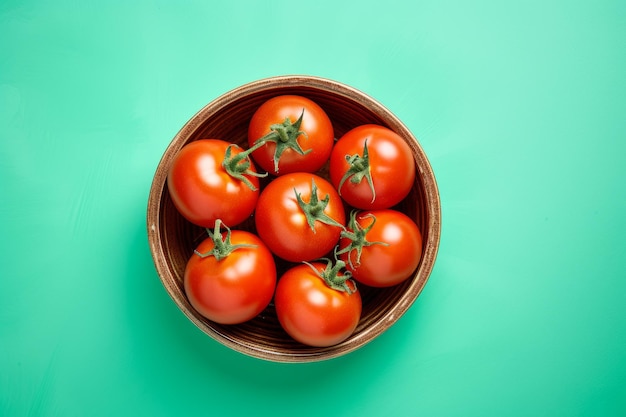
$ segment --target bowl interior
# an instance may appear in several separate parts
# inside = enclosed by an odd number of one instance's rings
[[[157,271],[166,290],[182,311],[205,333],[225,345],[247,355],[278,362],[309,362],[340,356],[367,343],[384,331],[403,315],[421,292],[433,267],[440,237],[440,212],[438,191],[430,165],[418,142],[408,129],[389,111],[370,97],[346,85],[320,78],[291,76],[271,78],[250,83],[224,94],[203,108],[186,123],[167,148],[157,168],[149,196],[147,223],[150,246]],[[307,347],[294,341],[283,331],[275,315],[273,304],[252,321],[238,325],[221,325],[203,318],[191,306],[184,295],[183,276],[186,263],[198,243],[206,237],[206,231],[186,221],[175,209],[166,187],[166,176],[174,156],[186,143],[203,138],[219,138],[247,147],[247,125],[254,112],[266,99],[282,94],[296,94],[310,98],[324,109],[332,121],[337,139],[352,128],[364,123],[375,123],[389,127],[405,139],[411,148],[417,168],[415,185],[409,196],[395,208],[413,218],[422,232],[424,245],[422,259],[413,277],[394,287],[383,289],[375,289],[360,285],[363,302],[362,318],[354,334],[344,342],[328,348]],[[254,231],[253,217],[237,228]],[[277,259],[279,274],[291,265]],[[323,168],[320,175],[327,176]]]

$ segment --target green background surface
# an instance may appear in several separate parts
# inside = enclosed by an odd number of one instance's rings
[[[321,1],[110,1],[5,1],[0,2],[0,416],[191,416],[196,415],[405,416],[626,416],[625,150],[626,1]],[[176,307],[159,281],[148,249],[145,216],[149,187],[161,155],[178,130],[200,107],[233,88],[256,79],[285,74],[317,75],[351,85],[374,97],[402,119],[418,138],[432,164],[440,189],[443,225],[439,255],[428,284],[411,309],[388,331],[361,349],[340,358],[312,364],[278,364],[258,360],[227,349],[198,330]]]

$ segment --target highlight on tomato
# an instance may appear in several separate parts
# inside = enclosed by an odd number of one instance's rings
[[[408,195],[414,184],[415,178],[415,164],[410,147],[400,136],[390,129],[381,125],[367,124],[353,128],[342,136],[335,145],[331,153],[329,172],[331,182],[337,189],[342,198],[353,207],[361,209],[377,209],[390,208],[400,202]]]
[[[344,263],[340,260],[333,265],[330,260],[326,260],[326,265],[322,262],[304,263],[291,268],[281,276],[277,285],[274,302],[278,319],[284,330],[295,340],[306,345],[318,347],[325,347],[334,345],[343,341],[353,334],[359,322],[362,310],[362,300],[359,292],[355,284],[350,278],[350,273],[343,270]]]
[[[248,218],[254,211],[259,194],[259,177],[264,175],[258,173],[253,163],[244,151],[238,146],[219,139],[202,139],[188,143],[178,152],[172,162],[167,179],[168,190],[175,207],[188,221],[202,227],[213,228],[217,219],[231,226],[236,226]]]
[[[360,283],[374,287],[387,287],[399,284],[409,278],[415,271],[419,264],[422,254],[422,235],[416,223],[404,213],[390,209],[364,211],[353,211],[348,222],[347,229],[342,235],[336,254],[342,260],[346,263],[346,269],[351,272],[353,278]]]
[[[315,102],[305,97],[297,95],[280,95],[265,101],[254,113],[249,123],[248,134],[249,147],[252,152],[252,156],[259,166],[274,176],[295,172],[314,172],[320,169],[328,160],[334,141],[334,132],[331,120],[323,109]]]
[[[345,214],[343,202],[330,182],[315,174],[298,172],[280,176],[272,180],[262,191],[257,202],[255,216],[255,224],[257,233],[275,255],[285,260],[293,262],[311,261],[324,256],[331,252],[339,240],[341,231],[345,229]]]
[[[209,237],[200,243],[188,261],[184,274],[184,290],[191,305],[198,313],[208,319],[221,324],[239,324],[254,318],[264,310],[270,303],[274,293],[277,275],[275,262],[271,253],[264,243],[255,235],[246,231],[231,230],[227,226],[225,231],[221,231],[221,221],[217,220],[214,231],[207,229]]]

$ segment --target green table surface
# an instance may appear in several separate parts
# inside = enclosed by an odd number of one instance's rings
[[[109,1],[5,1],[0,2],[0,415],[5,416],[511,416],[626,416],[625,133],[626,1],[431,1]],[[283,74],[317,75],[350,85],[377,99],[406,123],[426,151],[438,181],[442,207],[442,240],[435,267],[421,296],[392,328],[363,348],[340,358],[310,364],[279,364],[248,357],[227,348],[202,333],[176,307],[158,278],[148,247],[145,220],[149,188],[160,157],[178,130],[201,107],[225,92],[250,81]]]

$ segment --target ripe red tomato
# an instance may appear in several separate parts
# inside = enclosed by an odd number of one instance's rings
[[[262,241],[255,235],[245,231],[236,230],[219,233],[219,220],[216,226],[217,230],[201,243],[188,261],[184,274],[184,288],[190,304],[203,316],[215,322],[223,324],[237,324],[252,319],[264,310],[272,299],[276,284],[276,267],[272,254]]]
[[[323,109],[313,101],[305,97],[294,95],[281,95],[270,99],[263,103],[254,113],[249,124],[248,137],[250,149],[261,139],[265,144],[252,152],[252,156],[259,166],[273,175],[281,175],[293,172],[314,172],[321,168],[328,160],[334,141],[334,133],[331,121]]]
[[[337,243],[341,232],[345,227],[345,213],[342,200],[329,182],[315,174],[298,172],[277,177],[264,188],[258,200],[255,216],[255,222],[257,233],[275,255],[288,261],[297,262],[315,260],[329,253]]]
[[[421,259],[422,249],[422,236],[418,227],[414,221],[401,212],[388,209],[360,212],[353,212],[348,225],[348,231],[342,234],[337,253],[340,259],[346,262],[346,269],[351,272],[355,280],[363,284],[374,287],[387,287],[399,284],[411,276],[416,269]]]
[[[282,327],[293,339],[307,345],[319,347],[324,347],[337,344],[349,337],[354,331],[359,321],[362,309],[362,302],[360,294],[349,276],[338,272],[339,263],[334,267],[318,262],[310,264],[301,264],[290,269],[282,275],[278,282],[275,295],[275,304],[277,316]],[[342,284],[341,280],[349,279]]]
[[[415,164],[409,145],[397,134],[384,126],[368,124],[359,126],[349,131],[338,140],[333,149],[330,158],[330,178],[332,183],[338,190],[342,198],[351,206],[361,209],[376,209],[389,208],[398,203],[407,196],[413,186],[415,178]]]
[[[204,139],[194,141],[184,146],[173,160],[167,179],[168,189],[175,207],[188,221],[203,227],[214,227],[216,219],[220,219],[227,225],[232,227],[244,221],[253,213],[259,194],[259,182],[255,167],[249,158],[228,163],[230,157],[236,158],[244,150],[225,141],[216,139]]]

